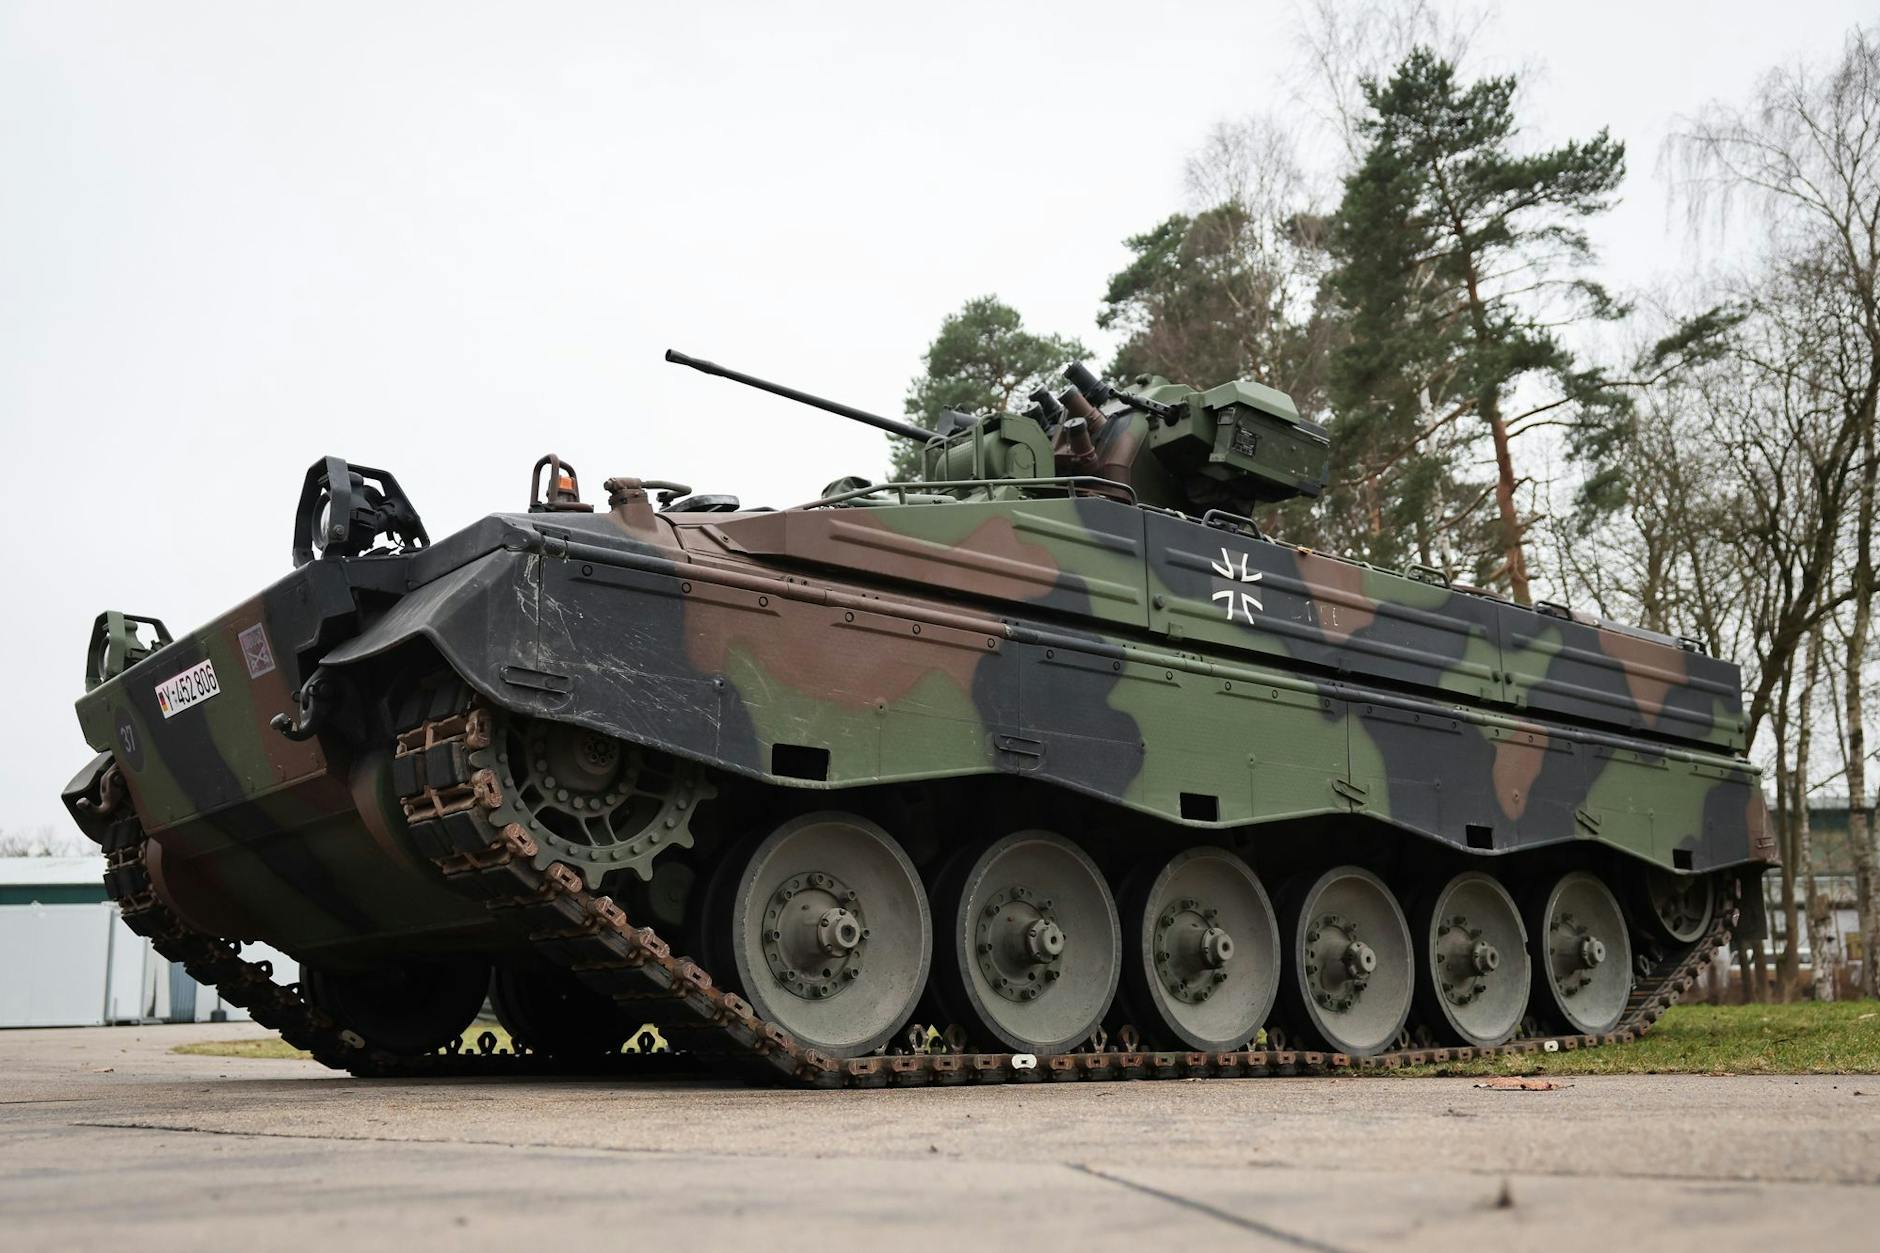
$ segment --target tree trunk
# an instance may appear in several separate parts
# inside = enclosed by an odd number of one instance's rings
[[[1512,462],[1511,441],[1506,421],[1500,407],[1499,385],[1492,383],[1485,387],[1479,398],[1480,413],[1489,426],[1495,455],[1497,478],[1495,491],[1498,513],[1498,536],[1513,599],[1519,604],[1531,604],[1530,582],[1525,560],[1523,537],[1515,498],[1516,478]],[[1466,245],[1467,236],[1461,220],[1451,222],[1457,239],[1464,242],[1463,258],[1471,323],[1478,349],[1485,352],[1491,347],[1492,340],[1474,257]]]
[[[1880,996],[1880,921],[1880,901],[1876,901],[1876,879],[1880,879],[1880,867],[1867,813],[1866,758],[1861,664],[1871,626],[1872,587],[1870,570],[1864,590],[1857,586],[1853,628],[1849,636],[1847,653],[1846,706],[1847,728],[1845,752],[1849,808],[1849,836],[1855,862],[1857,906],[1863,935],[1862,990],[1869,996]]]
[[[1838,937],[1834,934],[1832,894],[1818,889],[1812,854],[1812,835],[1808,799],[1808,782],[1812,744],[1812,700],[1820,673],[1823,631],[1819,626],[1810,634],[1798,707],[1797,745],[1792,790],[1795,834],[1794,847],[1795,873],[1802,877],[1814,999],[1820,1003],[1834,1000],[1835,974],[1838,963]]]
[[[1491,431],[1498,477],[1495,491],[1498,513],[1498,531],[1513,599],[1523,605],[1531,603],[1530,582],[1526,565],[1521,527],[1515,497],[1515,479],[1508,428],[1500,410],[1498,394],[1490,390],[1482,399],[1483,412]]]
[[[1867,420],[1862,436],[1863,461],[1859,491],[1853,583],[1853,621],[1847,644],[1846,675],[1846,773],[1849,801],[1849,832],[1857,869],[1857,901],[1863,936],[1862,987],[1867,996],[1880,996],[1880,901],[1876,901],[1876,879],[1880,877],[1880,858],[1867,813],[1866,756],[1863,669],[1871,626],[1875,576],[1872,551],[1876,500],[1876,476],[1880,474],[1880,460],[1876,459],[1873,406],[1871,398],[1865,407]]]
[[[1789,766],[1791,673],[1785,671],[1781,686],[1781,695],[1771,721],[1775,752],[1774,780],[1776,793],[1773,817],[1781,856],[1778,874],[1778,901],[1782,923],[1782,945],[1777,961],[1775,1000],[1789,1000],[1788,989],[1799,966],[1794,805],[1794,779]]]

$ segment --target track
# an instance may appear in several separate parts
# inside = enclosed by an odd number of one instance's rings
[[[601,1073],[629,1077],[698,1069],[756,1080],[823,1088],[1064,1080],[1222,1078],[1311,1073],[1368,1073],[1476,1057],[1561,1051],[1628,1043],[1648,1031],[1728,938],[1736,912],[1722,901],[1709,933],[1679,954],[1652,963],[1638,975],[1618,1028],[1606,1034],[1533,1036],[1486,1048],[1405,1048],[1362,1058],[1310,1050],[1246,1049],[1229,1052],[1148,1052],[1100,1039],[1079,1051],[1052,1055],[912,1051],[839,1059],[803,1046],[646,927],[635,926],[612,898],[589,890],[580,875],[559,864],[535,870],[536,843],[519,824],[497,828],[486,816],[503,804],[499,778],[487,763],[492,721],[481,709],[462,710],[457,688],[438,688],[398,736],[393,776],[415,845],[457,890],[484,904],[519,941],[621,1005],[631,1020],[656,1024],[675,1051],[566,1060],[527,1051],[498,1050],[487,1033],[477,1051],[457,1049],[416,1056],[387,1052],[310,1002],[298,987],[275,984],[269,966],[240,958],[239,943],[194,932],[163,905],[153,890],[144,860],[147,838],[134,812],[117,817],[105,832],[106,888],[134,931],[151,939],[157,951],[326,1065],[364,1076]],[[106,805],[126,803],[106,785]]]

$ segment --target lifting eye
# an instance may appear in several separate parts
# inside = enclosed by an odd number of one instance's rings
[[[578,473],[572,464],[564,462],[558,455],[550,453],[537,460],[533,469],[528,509],[529,513],[558,512],[592,512],[593,506],[581,501],[578,480]],[[543,494],[545,469],[548,495]]]

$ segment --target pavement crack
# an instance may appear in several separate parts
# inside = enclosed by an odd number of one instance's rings
[[[91,1103],[106,1099],[101,1097],[53,1097],[51,1098],[14,1098],[0,1099],[0,1106],[56,1104],[69,1103]]]
[[[1228,1224],[1298,1248],[1314,1250],[1320,1253],[1347,1253],[1341,1246],[1333,1245],[1228,1211],[1199,1200],[1106,1172],[1082,1163],[1067,1163],[1073,1170],[1206,1215]]]

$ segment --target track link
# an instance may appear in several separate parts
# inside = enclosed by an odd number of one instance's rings
[[[1628,1043],[1649,1031],[1727,939],[1737,911],[1722,901],[1709,934],[1673,956],[1645,961],[1618,1027],[1604,1034],[1530,1036],[1497,1047],[1403,1048],[1364,1058],[1314,1050],[1246,1049],[1227,1052],[1161,1052],[1109,1045],[1056,1055],[914,1051],[841,1059],[802,1045],[647,927],[634,925],[613,898],[587,888],[580,872],[557,862],[537,870],[538,844],[520,824],[497,825],[489,818],[504,802],[492,748],[493,719],[485,709],[463,707],[462,690],[444,684],[398,735],[392,774],[413,842],[453,888],[484,905],[515,939],[618,1003],[633,1019],[657,1025],[676,1054],[623,1054],[568,1063],[533,1052],[496,1050],[487,1034],[479,1050],[404,1056],[379,1048],[308,1001],[299,987],[275,984],[267,964],[241,959],[238,943],[194,932],[161,903],[150,886],[144,831],[133,813],[119,818],[105,832],[106,887],[130,927],[197,979],[327,1065],[364,1076],[591,1074],[646,1076],[695,1065],[744,1078],[819,1088],[1118,1079],[1220,1078],[1333,1073],[1370,1073],[1484,1057],[1556,1052]]]

